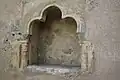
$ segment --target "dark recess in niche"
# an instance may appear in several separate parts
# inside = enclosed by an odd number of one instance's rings
[[[62,35],[62,33],[65,34],[66,32],[71,34],[74,35],[76,34],[77,26],[77,24],[75,20],[71,17],[67,17],[63,19],[61,18],[62,14],[61,10],[57,7],[55,6],[51,6],[49,7],[43,12],[42,19],[40,20],[38,19],[34,20],[30,23],[29,30],[29,35],[32,35],[29,38],[29,51],[30,57],[29,55],[29,60],[28,64],[31,65],[36,64],[34,65],[47,64],[57,64],[61,65],[61,63],[59,59],[60,58],[56,58],[56,61],[52,56],[48,55],[48,49],[51,44],[52,46],[53,40],[55,37],[56,39],[56,35]],[[66,49],[69,51],[65,53],[67,54],[65,55],[70,55],[74,52],[73,51],[72,49]],[[72,40],[70,41],[74,40],[69,37],[71,36],[67,34],[67,35],[66,39],[68,37]],[[61,27],[55,27],[53,26],[54,24]],[[61,42],[57,41],[62,44],[65,41]],[[55,63],[51,63],[53,59],[53,61],[55,61]],[[61,58],[65,57],[62,54]],[[74,62],[76,60],[72,60],[74,64]],[[61,25],[61,23],[64,26],[60,26]],[[73,38],[75,39],[76,37],[74,36]],[[66,28],[62,27],[65,26]],[[60,48],[62,48],[61,45]]]

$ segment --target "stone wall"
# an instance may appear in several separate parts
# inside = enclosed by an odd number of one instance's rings
[[[99,80],[97,79],[104,80],[119,80],[119,76],[120,72],[119,67],[120,66],[119,61],[119,44],[120,39],[119,36],[119,23],[119,19],[120,15],[119,14],[120,9],[119,5],[120,1],[118,0],[86,0],[87,1],[85,4],[85,0],[36,0],[28,0],[24,1],[20,0],[10,0],[12,1],[5,0],[1,0],[0,3],[0,79],[3,80],[36,80],[42,79],[47,80],[49,79],[54,80],[58,79],[59,80],[63,80],[65,79],[58,76],[44,75],[42,74],[39,76],[33,74],[27,73],[29,74],[25,75],[23,73],[16,70],[9,70],[10,64],[11,54],[14,48],[12,45],[16,42],[22,40],[26,39],[27,35],[28,24],[31,19],[35,17],[39,16],[42,11],[42,9],[46,6],[50,4],[56,4],[61,7],[62,12],[64,13],[63,15],[75,15],[75,16],[77,21],[79,17],[80,18],[80,22],[85,20],[86,24],[86,38],[92,42],[95,46],[96,64],[95,68],[96,66],[95,72],[91,75],[86,75],[79,78],[77,79],[88,80]],[[77,17],[75,14],[79,15]],[[79,29],[77,30],[81,30],[83,29]],[[85,24],[80,24],[83,25]],[[84,33],[84,28],[83,31]]]

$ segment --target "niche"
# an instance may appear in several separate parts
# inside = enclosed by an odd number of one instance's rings
[[[80,66],[80,62],[81,48],[78,42],[76,31],[77,31],[77,24],[73,17],[67,17],[63,19],[61,18],[62,14],[61,10],[57,7],[55,6],[51,6],[44,10],[42,19],[37,19],[32,21],[29,26],[29,35],[30,35],[28,43],[29,43],[28,51],[29,53],[28,64],[31,65],[50,65],[56,65],[73,66]]]

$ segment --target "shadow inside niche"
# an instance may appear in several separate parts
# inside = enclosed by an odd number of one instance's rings
[[[32,21],[30,24],[30,29],[29,31],[31,36],[29,40],[29,65],[38,65],[45,64],[49,65],[49,64],[53,65],[57,65],[74,66],[80,66],[80,54],[81,50],[78,42],[76,36],[77,25],[75,20],[73,18],[69,17],[67,17],[63,19],[61,19],[61,16],[62,14],[59,8],[54,6],[52,6],[48,8],[43,12],[43,19],[45,19],[45,22],[43,22],[37,19]]]

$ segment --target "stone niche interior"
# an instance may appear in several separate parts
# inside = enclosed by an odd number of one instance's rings
[[[60,9],[58,7],[54,6],[51,6],[44,10],[43,14],[43,18],[41,19],[36,19],[32,21],[31,22],[29,26],[29,36],[30,34],[29,43],[29,48],[28,46],[29,52],[28,65],[54,65],[75,66],[79,66],[80,68],[80,62],[81,48],[79,42],[77,38],[77,32],[76,34],[77,28],[77,24],[74,18],[70,17],[67,17],[62,19],[62,13]]]

